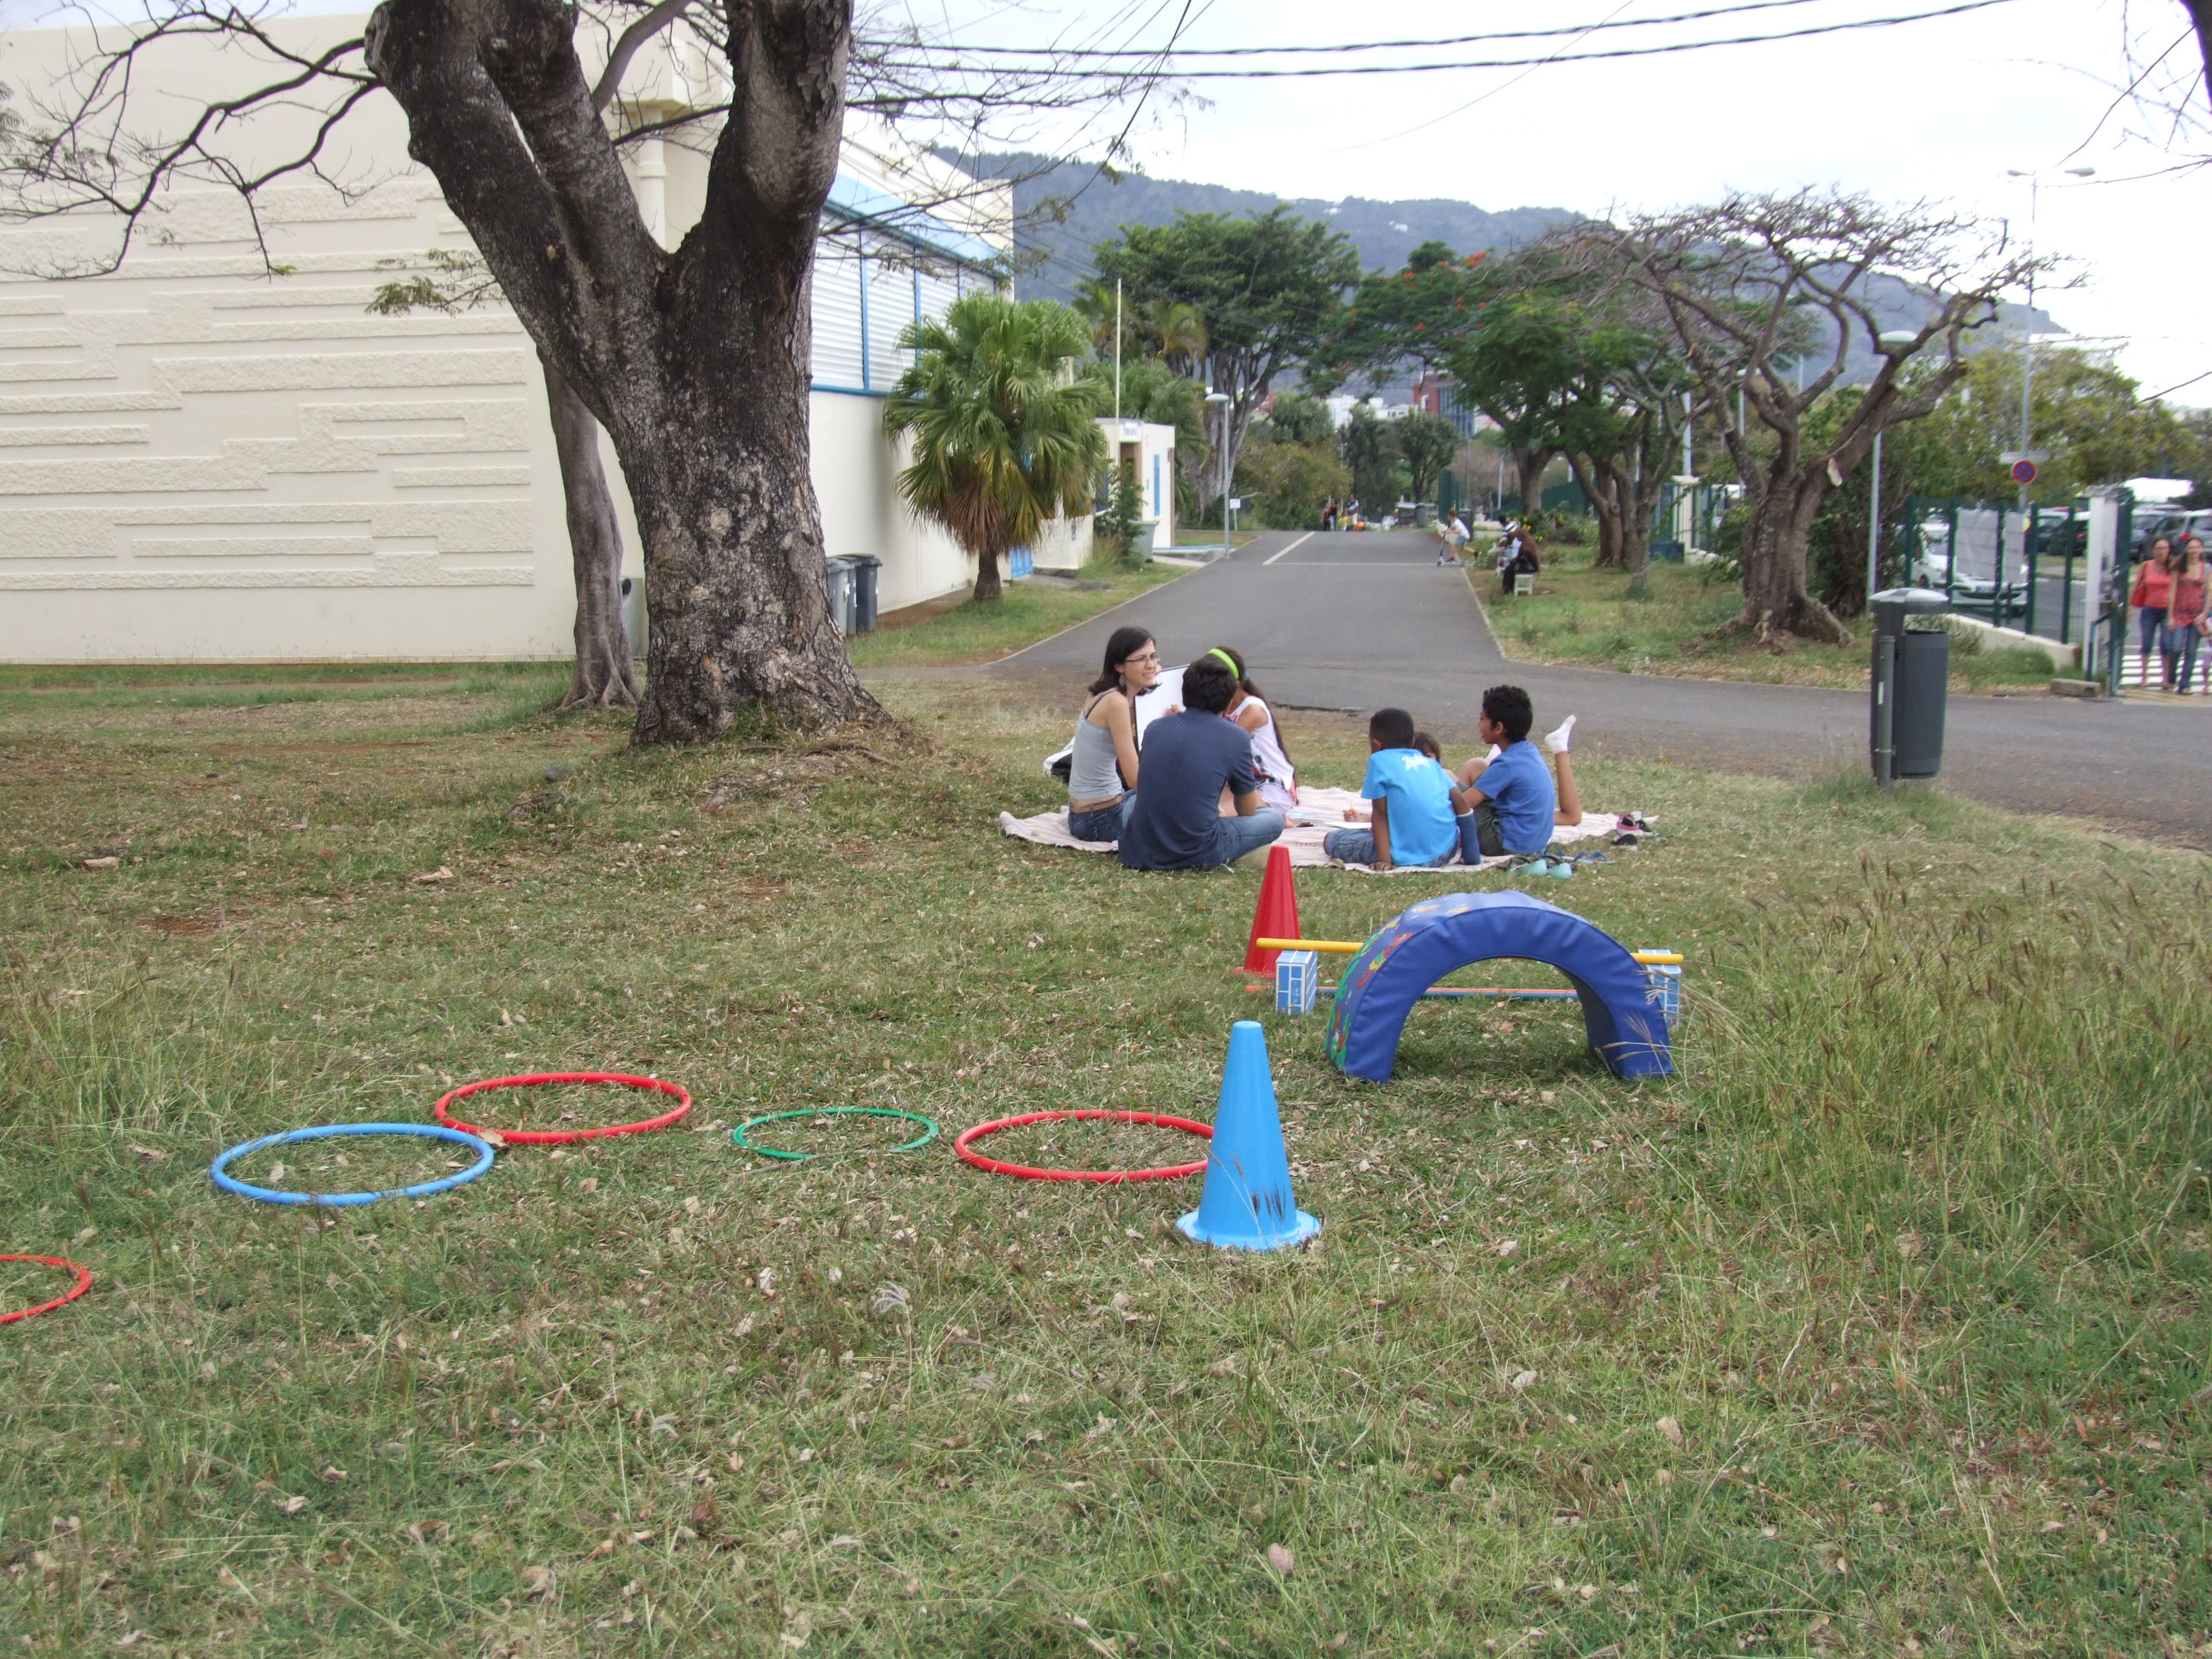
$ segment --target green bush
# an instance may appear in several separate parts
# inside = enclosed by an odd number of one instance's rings
[[[1281,529],[1319,529],[1322,503],[1333,495],[1340,499],[1350,490],[1351,475],[1330,447],[1267,441],[1255,436],[1245,442],[1234,474],[1236,491],[1246,500],[1246,522],[1253,526]]]

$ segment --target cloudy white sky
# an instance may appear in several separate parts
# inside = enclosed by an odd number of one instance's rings
[[[1211,106],[1181,109],[1134,135],[1146,172],[1306,197],[1460,198],[1488,208],[1546,204],[1595,214],[1708,200],[1727,191],[1836,185],[1903,203],[1928,198],[2025,224],[2030,192],[2008,170],[2052,170],[2039,195],[2038,245],[2077,261],[2081,287],[2042,298],[2063,327],[2118,344],[2120,362],[2152,392],[2212,370],[2212,318],[2201,302],[2212,245],[2212,172],[2161,173],[2192,150],[2212,152],[2203,131],[2172,150],[2144,139],[2150,122],[2132,107],[2106,114],[2129,76],[2123,39],[2131,30],[2144,59],[2185,37],[2188,17],[2176,0],[2008,0],[1965,15],[1855,33],[1639,60],[1348,80],[1194,82]],[[1446,35],[1675,14],[1699,9],[1692,0],[1410,0],[1364,8],[1334,0],[1212,0],[1184,36],[1189,46],[1218,46]],[[1770,13],[1610,37],[1691,39],[1933,9],[1952,0],[1807,0]],[[975,39],[1037,40],[1060,20],[1091,20],[1095,8],[1029,5],[996,15]],[[2212,404],[2212,378],[2176,393],[2176,401]],[[2194,44],[2186,40],[2168,64],[2194,69]],[[2099,171],[2085,182],[2055,171],[2085,165]],[[1587,52],[1606,36],[1565,46]],[[1507,56],[1477,47],[1459,56]]]
[[[2148,392],[2189,382],[2174,401],[2212,404],[2212,319],[2200,301],[2212,247],[2212,171],[2173,170],[2192,154],[2212,154],[2212,120],[2180,0],[1996,0],[1967,14],[1856,33],[1638,59],[1364,78],[1186,82],[1198,98],[1146,112],[1132,137],[1146,172],[1301,197],[1456,198],[1491,209],[1551,205],[1592,214],[1684,204],[1728,191],[1832,185],[1901,203],[1929,199],[2025,226],[2030,190],[2011,170],[2042,170],[2037,246],[2072,260],[2079,286],[2039,296],[2064,328],[2112,349]],[[1743,0],[1401,0],[1364,6],[1310,0],[860,0],[863,12],[909,16],[929,34],[969,45],[1160,44],[1183,19],[1182,45],[1209,48],[1429,38],[1664,17]],[[1584,37],[1403,52],[1401,61],[1534,55],[1756,33],[1933,10],[1963,0],[1765,0],[1765,10],[1661,27],[1607,30]],[[2136,65],[2174,50],[2149,86],[2187,90],[2198,120],[2178,137],[2119,94],[2130,76],[2130,40]],[[83,15],[53,0],[0,0],[0,27]],[[276,0],[284,11],[361,12],[361,0]],[[109,16],[137,10],[131,0],[88,0]],[[2094,167],[2089,180],[2061,170]]]

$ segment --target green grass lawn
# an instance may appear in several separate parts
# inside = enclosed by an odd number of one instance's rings
[[[1595,547],[1560,544],[1549,550],[1534,595],[1501,599],[1494,571],[1470,566],[1470,574],[1501,647],[1520,660],[1617,668],[1624,672],[1854,689],[1864,688],[1869,671],[1863,623],[1854,624],[1860,639],[1842,647],[1801,642],[1779,654],[1733,637],[1711,641],[1700,637],[1725,625],[1741,609],[1741,592],[1734,580],[1699,568],[1656,562],[1650,567],[1650,592],[1642,598],[1630,594],[1626,572],[1595,568]],[[2045,653],[2019,646],[1982,649],[1980,640],[1961,634],[1953,641],[1951,690],[1960,694],[2045,687],[2056,672]]]
[[[1148,878],[1000,836],[991,816],[1051,803],[1035,763],[1065,732],[1066,710],[986,703],[973,683],[887,684],[903,726],[822,744],[632,754],[621,716],[520,712],[514,689],[426,688],[365,672],[347,697],[281,706],[216,672],[112,683],[0,691],[0,1240],[94,1267],[88,1298],[0,1333],[0,1648],[33,1653],[1295,1655],[2184,1654],[2212,1638],[2208,1444],[2204,860],[1920,793],[1789,785],[1592,757],[1585,795],[1656,816],[1664,839],[1541,890],[1632,943],[1689,956],[1675,1079],[1624,1086],[1591,1062],[1569,1009],[1420,1006],[1389,1086],[1350,1083],[1237,974],[1257,874]],[[1171,1231],[1198,1182],[1103,1188],[1018,1183],[957,1163],[951,1134],[1004,1112],[1113,1104],[1209,1115],[1231,1022],[1264,1018],[1302,1203],[1325,1223],[1315,1248],[1258,1260],[1196,1249]],[[644,1070],[684,1083],[698,1104],[675,1129],[565,1148],[509,1147],[486,1178],[434,1199],[313,1215],[215,1192],[204,1165],[234,1141],[297,1124],[426,1119],[448,1084],[543,1066]],[[1312,874],[1299,896],[1312,934],[1356,938],[1422,895],[1500,877]],[[326,1190],[444,1174],[446,1156],[363,1142],[283,1149],[241,1171]],[[927,1113],[945,1131],[926,1151],[870,1157],[906,1129],[800,1118],[773,1143],[847,1155],[777,1164],[734,1148],[727,1130],[754,1115],[856,1103]],[[1000,1154],[1097,1165],[1188,1155],[1173,1133],[1074,1125],[1004,1136]],[[1364,757],[1354,722],[1292,714],[1287,736],[1315,782],[1352,782]],[[549,1091],[492,1119],[580,1127],[635,1115],[609,1091]],[[44,1298],[52,1279],[0,1263],[0,1306]]]
[[[967,600],[909,622],[857,636],[850,644],[854,662],[863,669],[975,664],[991,661],[1140,595],[1188,572],[1181,567],[1149,562],[1131,568],[1115,561],[1095,561],[1075,573],[1079,586],[1030,580],[1006,584],[1002,599],[988,605]]]

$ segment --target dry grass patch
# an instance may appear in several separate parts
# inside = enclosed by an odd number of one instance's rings
[[[1585,789],[1659,814],[1666,837],[1546,892],[1634,944],[1678,945],[1692,958],[1676,1079],[1624,1088],[1589,1061],[1571,1009],[1420,1009],[1389,1088],[1346,1082],[1320,1055],[1318,1023],[1266,1019],[1301,1202],[1325,1221],[1317,1247],[1258,1261],[1194,1250],[1171,1231],[1198,1183],[1082,1188],[1001,1180],[957,1163],[950,1134],[981,1119],[1042,1108],[1138,1107],[1210,1116],[1228,1024],[1260,1005],[1236,973],[1257,875],[1149,878],[1000,837],[991,815],[1050,804],[1035,762],[1065,734],[1065,710],[990,704],[970,684],[903,684],[871,751],[632,754],[618,718],[529,714],[445,731],[409,757],[250,745],[223,759],[138,731],[52,740],[0,690],[10,847],[0,868],[0,1248],[76,1255],[101,1274],[91,1297],[8,1332],[0,1464],[0,1638],[30,1652],[872,1653],[2177,1653],[2212,1639],[2204,1455],[2209,1105],[2201,1055],[2203,861],[1918,793],[1790,786],[1593,757]],[[235,1140],[305,1122],[424,1119],[445,1087],[534,1066],[656,1072],[699,1102],[672,1131],[505,1154],[484,1179],[432,1200],[317,1215],[244,1204],[209,1187],[205,1163]],[[1350,937],[1465,873],[1375,883],[1308,876],[1300,909],[1317,935]],[[788,1120],[768,1144],[836,1154],[792,1164],[745,1155],[727,1132],[754,1115],[857,1104],[925,1113],[946,1133],[914,1153],[891,1120]],[[998,1144],[1074,1162],[1186,1156],[1187,1137],[1086,1123]],[[1294,715],[1291,738],[1316,782],[1356,779],[1364,750],[1350,722]],[[299,1153],[315,1181],[401,1176],[356,1146]],[[168,934],[147,919],[230,915],[246,896],[247,924]],[[804,786],[726,791],[715,781],[781,770]],[[118,845],[115,869],[70,868],[65,852]],[[544,1100],[580,1123],[619,1104]],[[0,1296],[48,1282],[0,1270]]]

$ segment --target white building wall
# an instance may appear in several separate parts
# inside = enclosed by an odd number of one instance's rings
[[[380,95],[348,122],[346,150],[357,173],[385,180],[351,200],[316,182],[276,188],[258,198],[262,227],[283,275],[266,272],[244,204],[223,190],[179,191],[115,274],[64,281],[10,273],[82,265],[112,237],[97,221],[52,222],[0,228],[0,660],[564,658],[569,652],[574,591],[559,477],[534,349],[504,307],[386,319],[365,310],[376,288],[432,248],[468,249],[468,239],[428,177],[407,161],[398,108]],[[896,454],[880,432],[881,398],[817,391],[813,397],[813,474],[830,551],[876,554],[884,609],[934,596],[962,584],[968,562],[944,536],[913,520],[895,497]],[[669,143],[645,159],[641,192],[665,240],[678,240],[703,201],[703,156]],[[70,36],[57,29],[0,34],[0,70],[21,94],[61,72]],[[914,272],[889,276],[869,378],[878,392],[907,361],[890,343],[914,313]],[[821,333],[817,384],[854,384],[832,378],[860,346],[832,326]],[[276,24],[305,44],[358,28],[360,18]],[[635,526],[622,500],[632,574],[641,569]]]

